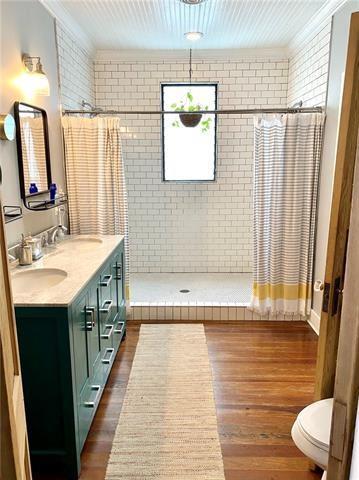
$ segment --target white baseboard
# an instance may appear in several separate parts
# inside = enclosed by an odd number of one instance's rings
[[[319,335],[320,323],[320,317],[312,308],[310,316],[308,320],[309,325],[310,325],[317,335]]]

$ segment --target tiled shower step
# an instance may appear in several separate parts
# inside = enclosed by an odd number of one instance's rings
[[[151,303],[131,302],[131,307],[128,313],[128,320],[142,320],[193,321],[225,321],[248,320],[283,320],[287,321],[306,320],[299,315],[268,315],[261,316],[250,311],[245,304],[227,303],[160,303]]]

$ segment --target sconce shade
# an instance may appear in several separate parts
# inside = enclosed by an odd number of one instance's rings
[[[26,83],[26,89],[30,91],[35,95],[48,96],[50,95],[50,88],[48,78],[43,70],[41,62],[39,57],[31,57],[27,55],[24,55],[23,62],[25,66],[26,72],[24,76]],[[35,69],[34,71],[33,64],[33,59],[38,59]]]
[[[32,82],[34,86],[34,91],[35,91],[37,95],[45,96],[49,96],[50,94],[50,90],[48,78],[44,72],[40,72],[36,71],[31,74],[32,80]]]

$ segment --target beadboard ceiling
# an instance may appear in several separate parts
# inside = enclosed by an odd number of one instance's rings
[[[60,7],[67,16],[73,20],[90,40],[96,49],[186,49],[190,47],[202,49],[228,49],[273,48],[286,47],[297,33],[304,29],[314,16],[326,9],[333,0],[206,0],[200,5],[187,5],[178,0],[40,0],[45,4]],[[191,42],[184,37],[184,33],[190,31],[201,31],[205,36],[197,42]]]

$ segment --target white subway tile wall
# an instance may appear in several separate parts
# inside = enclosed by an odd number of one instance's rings
[[[252,195],[253,119],[249,116],[220,116],[218,123],[217,181],[213,183],[181,184],[162,182],[161,132],[159,116],[145,116],[130,115],[122,117],[123,131],[123,146],[129,201],[131,272],[252,272]],[[279,58],[236,61],[193,61],[193,81],[218,82],[218,108],[280,107],[287,105],[288,60]],[[188,82],[188,64],[183,62],[163,61],[136,61],[130,62],[108,61],[95,61],[96,104],[102,108],[131,110],[160,108],[160,82]]]
[[[305,321],[306,317],[294,314],[288,315],[279,314],[273,315],[268,314],[261,316],[252,312],[247,306],[236,306],[233,304],[220,304],[212,302],[202,303],[187,303],[185,302],[169,304],[159,304],[140,302],[133,302],[127,313],[128,320],[145,321],[165,321],[178,320],[195,322],[214,321],[218,322],[259,320],[270,321]]]
[[[59,70],[61,91],[61,98],[63,109],[77,109],[81,108],[81,102],[84,100],[94,105],[95,102],[94,68],[92,55],[79,45],[79,41],[60,23],[56,22]]]
[[[330,41],[331,37],[331,20],[327,20],[329,21],[311,38],[295,48],[289,60],[288,91],[288,105],[290,106],[302,99],[304,106],[325,106],[329,66]]]
[[[252,272],[252,159],[253,153],[252,118],[248,116],[225,116],[219,117],[218,132],[217,182],[205,184],[178,184],[162,182],[160,120],[158,116],[123,116],[123,147],[129,197],[131,272]],[[303,100],[305,106],[325,104],[328,70],[331,24],[330,20],[314,36],[295,48],[289,59],[265,58],[235,60],[193,61],[193,81],[218,81],[218,102],[219,108],[264,107],[279,107]],[[64,108],[79,108],[83,99],[104,108],[127,109],[160,109],[160,82],[188,81],[188,64],[182,61],[92,61],[91,54],[82,48],[71,33],[57,22],[57,33],[62,104]]]

